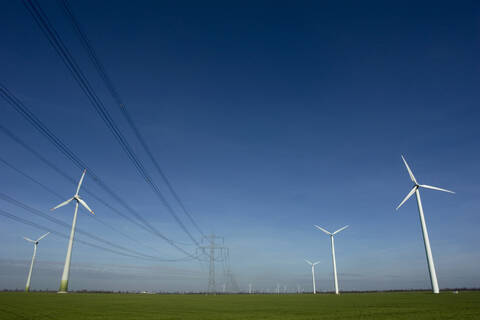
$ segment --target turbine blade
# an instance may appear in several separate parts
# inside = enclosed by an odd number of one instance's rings
[[[31,242],[35,243],[35,241],[29,238],[25,237],[23,237],[25,240]]]
[[[310,260],[304,259],[308,264],[312,265],[312,262],[308,261]]]
[[[41,237],[37,239],[37,243],[39,241],[48,235],[50,232],[49,232],[45,234],[41,236]]]
[[[403,161],[406,167],[410,177],[412,181],[416,184],[418,184],[408,164],[402,154],[401,156]]]
[[[313,266],[314,266],[320,263],[322,261],[318,261],[314,263],[313,262]]]
[[[328,235],[332,235],[330,232],[317,225],[314,225],[314,226]]]
[[[417,189],[417,186],[414,186],[412,189],[402,201],[398,206],[396,209],[397,210],[412,196]]]
[[[66,205],[71,202],[74,198],[71,198],[67,200],[56,206],[51,209],[51,211],[55,210],[61,207]]]
[[[347,225],[343,227],[334,232],[333,231],[333,235],[334,235],[349,227],[349,225]]]
[[[86,170],[85,168],[83,172],[80,180],[77,187],[76,194],[74,195],[78,195],[79,191],[85,175],[86,171]]]
[[[421,187],[434,190],[446,192],[450,193],[455,194],[455,192],[448,190],[432,186],[426,185],[418,185]]]
[[[88,206],[85,201],[80,198],[77,198],[78,202],[92,214],[94,215],[94,213]]]

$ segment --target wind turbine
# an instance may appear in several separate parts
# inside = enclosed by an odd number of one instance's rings
[[[410,177],[414,185],[411,190],[398,206],[396,209],[397,210],[415,193],[416,196],[422,230],[423,237],[430,277],[433,293],[438,294],[439,290],[433,258],[431,250],[429,238],[424,216],[419,189],[419,188],[423,188],[452,193],[456,192],[432,186],[418,184],[418,183],[410,168],[402,154],[402,159],[406,167]]]
[[[340,232],[349,227],[348,225],[345,226],[332,233],[317,225],[313,225],[317,228],[325,233],[330,236],[331,242],[332,255],[333,267],[334,278],[335,292],[337,295],[339,294],[338,283],[336,265],[335,253],[334,242],[334,235]]]
[[[316,286],[315,277],[315,273],[314,266],[321,262],[319,261],[313,263],[310,261],[305,259],[306,262],[311,265],[312,276],[313,286],[313,294],[316,294]],[[299,287],[298,290],[299,292]]]
[[[23,237],[25,240],[30,242],[34,243],[34,250],[30,267],[29,272],[27,279],[26,287],[25,288],[25,292],[29,292],[30,285],[32,272],[35,258],[36,254],[37,246],[40,240],[47,236],[50,232],[48,232],[36,240],[33,240],[29,238],[25,237]]]
[[[68,285],[70,266],[72,250],[76,224],[78,208],[80,203],[84,208],[86,208],[91,214],[95,214],[88,206],[85,201],[81,199],[79,195],[79,191],[85,175],[86,171],[85,169],[78,184],[76,192],[74,196],[51,209],[52,211],[68,204],[73,200],[75,200],[75,209],[69,241],[65,263],[60,286],[59,293],[66,293],[68,290]]]

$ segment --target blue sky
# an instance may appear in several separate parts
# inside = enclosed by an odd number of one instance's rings
[[[480,222],[478,128],[480,5],[473,1],[386,4],[381,2],[349,3],[206,2],[119,2],[71,1],[71,7],[165,173],[202,229],[225,237],[225,244],[230,248],[232,267],[240,287],[246,290],[250,281],[257,288],[273,289],[277,284],[310,289],[310,268],[302,259],[321,260],[317,268],[320,291],[333,289],[329,238],[312,227],[315,223],[332,230],[351,225],[337,237],[336,246],[341,289],[386,289],[430,287],[416,203],[413,199],[397,212],[393,211],[412,186],[399,154],[404,154],[420,182],[454,190],[455,196],[427,190],[422,195],[440,287],[480,287],[479,261],[476,232]],[[22,3],[4,2],[0,17],[2,75],[0,82],[14,94],[108,184],[157,229],[181,244],[189,240],[137,173]],[[74,246],[71,277],[71,289],[200,290],[206,288],[208,271],[205,263],[142,261],[97,250],[78,243]],[[39,2],[127,139],[171,203],[175,203],[101,81],[58,3],[54,1]],[[128,248],[171,259],[184,257],[162,240],[119,218],[96,200],[82,194],[101,220],[140,241],[142,246],[109,229],[82,211],[77,226]],[[43,231],[0,217],[0,288],[23,288],[32,248],[21,236],[38,237]],[[2,158],[68,199],[75,187],[1,132]],[[82,173],[2,99],[0,123],[76,180]],[[41,243],[32,283],[33,289],[58,288],[67,240],[50,235]],[[0,163],[1,192],[45,212],[61,200]],[[0,200],[0,209],[61,231],[67,231]],[[87,176],[85,186],[114,206],[115,202]],[[68,207],[49,214],[70,224],[74,207]],[[201,238],[176,205],[175,209],[194,236]],[[195,247],[187,243],[183,248],[193,252]]]

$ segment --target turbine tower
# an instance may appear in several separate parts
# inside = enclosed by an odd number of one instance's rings
[[[305,259],[306,262],[311,265],[312,276],[313,286],[313,294],[316,294],[316,290],[315,275],[315,268],[314,270],[315,265],[317,265],[320,261],[315,262],[313,263],[310,261]],[[299,287],[297,284],[297,291],[299,291]]]
[[[76,192],[74,196],[51,209],[52,211],[68,204],[73,200],[75,200],[75,209],[69,241],[65,263],[60,286],[58,293],[66,293],[68,290],[68,285],[70,266],[72,250],[74,238],[77,215],[79,204],[80,204],[92,214],[95,214],[88,206],[85,201],[81,199],[79,195],[79,191],[85,175],[86,171],[85,169],[78,184]]]
[[[37,246],[40,240],[47,236],[50,232],[48,232],[36,240],[33,240],[26,237],[23,237],[25,240],[30,242],[34,243],[34,250],[30,267],[27,279],[25,290],[25,292],[29,292],[31,279],[32,272],[35,258],[36,254]]]
[[[345,226],[332,233],[317,225],[313,225],[317,228],[325,233],[330,236],[331,242],[332,255],[333,267],[334,278],[335,292],[337,295],[339,294],[338,283],[336,265],[335,253],[334,242],[334,235],[340,232],[349,227],[348,225]]]
[[[431,283],[433,293],[438,294],[439,292],[439,288],[435,268],[427,229],[424,216],[419,189],[419,188],[423,188],[446,192],[451,193],[455,193],[452,191],[432,186],[426,185],[422,185],[418,183],[410,168],[402,154],[402,159],[406,167],[409,174],[410,178],[414,184],[413,188],[411,190],[398,206],[396,209],[397,210],[415,193],[417,201],[418,208],[425,248]]]

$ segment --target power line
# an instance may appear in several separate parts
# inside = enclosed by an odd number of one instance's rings
[[[60,168],[44,157],[38,152],[32,148],[26,143],[12,132],[5,127],[0,124],[0,130],[8,137],[32,154],[42,162],[60,175],[65,179],[71,183],[76,186],[78,182],[74,178],[70,176],[60,169]],[[83,190],[92,197],[114,212],[119,215],[123,218],[139,227],[144,230],[153,234],[156,234],[152,230],[146,227],[130,217],[124,214],[120,211],[109,204],[104,200],[96,195],[95,193],[91,192],[88,188],[84,187]],[[128,206],[126,209],[129,210]],[[134,214],[133,212],[130,213]]]
[[[59,194],[47,186],[26,173],[4,159],[0,157],[0,162],[24,177],[38,185],[45,190],[54,195],[58,198],[63,199],[64,201],[65,197]],[[96,216],[93,220],[100,223],[110,229],[120,234],[126,238],[137,243],[147,247],[156,251],[158,251],[157,249],[150,246],[144,244],[122,231],[117,229],[101,219],[100,217]],[[88,216],[93,218],[90,214]],[[71,182],[75,183],[74,181]],[[1,130],[1,125],[0,128]],[[85,186],[84,189],[85,191]]]
[[[37,158],[46,165],[52,169],[65,179],[75,186],[77,185],[78,181],[64,172],[60,168],[44,157],[38,152],[32,148],[24,141],[17,136],[12,132],[5,127],[0,124],[0,130],[8,137],[21,146]],[[109,204],[104,200],[96,195],[96,193],[92,192],[85,186],[82,190],[98,201],[118,215],[130,222],[134,224],[138,227],[154,235],[156,235],[151,229],[131,218]],[[131,208],[127,207],[125,208],[128,210]],[[130,211],[133,215],[135,213]]]
[[[0,209],[0,215],[5,217],[11,220],[43,230],[51,233],[65,239],[70,238],[64,234],[41,225],[23,218],[14,215],[4,210]],[[119,255],[127,257],[136,258],[134,259],[152,260],[143,257],[129,254],[125,253],[98,245],[79,239],[75,242],[84,244],[88,246],[102,250]]]
[[[39,210],[31,207],[5,194],[0,192],[0,199],[1,199],[26,211],[32,214],[50,221],[51,222],[61,226],[68,229],[72,226]],[[184,261],[186,258],[178,259],[166,259],[144,254],[138,251],[127,248],[92,234],[77,227],[76,230],[79,234],[82,234],[97,241],[123,251],[127,252],[132,255],[139,256],[153,260],[166,261],[172,262],[173,261]]]
[[[85,33],[82,29],[71,8],[67,0],[59,0],[66,15],[71,22],[77,34],[91,61],[111,95],[114,101],[134,133],[136,137],[152,162],[173,196],[180,206],[182,210],[200,234],[205,237],[203,232],[195,221],[175,190],[156,159],[130,114],[118,91],[106,71],[102,63],[98,57],[91,43]]]
[[[29,180],[37,184],[50,193],[61,199],[65,198],[59,194],[55,191],[32,177],[19,169],[9,162],[4,159],[0,157],[0,162],[3,163],[3,164]]]
[[[105,107],[103,103],[97,95],[71,54],[50,22],[48,18],[41,8],[37,1],[33,0],[24,0],[23,2],[52,46],[65,64],[75,80],[87,97],[97,113],[106,125],[129,158],[139,174],[152,189],[157,196],[180,227],[195,244],[199,244],[180,219],[161,192],[148,173],[142,162],[138,158]]]
[[[0,83],[0,95],[22,116],[53,144],[61,152],[77,166],[81,169],[86,168],[89,175],[96,183],[119,203],[137,218],[152,233],[161,238],[178,250],[194,258],[194,255],[186,251],[173,242],[174,241],[163,235],[144,219],[139,213],[134,210],[119,196],[102,181],[98,175],[90,168],[76,155],[52,132],[17,98],[4,86]],[[2,131],[7,132],[4,128]],[[9,135],[12,136],[11,131]]]

